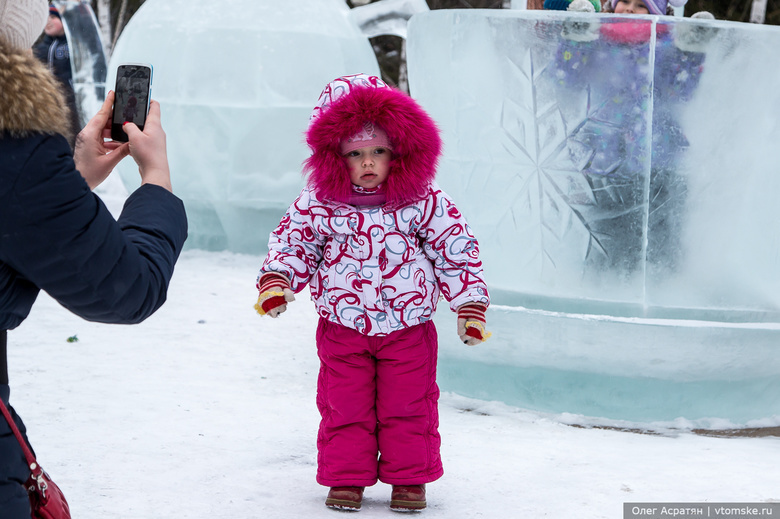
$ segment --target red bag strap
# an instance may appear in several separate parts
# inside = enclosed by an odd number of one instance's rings
[[[27,488],[28,492],[35,492],[39,497],[41,503],[45,506],[50,496],[46,493],[49,489],[49,483],[52,483],[57,492],[60,492],[57,488],[45,474],[20,432],[4,402],[0,398],[0,410],[7,421],[17,440],[22,448],[32,476],[28,482],[34,485]],[[67,504],[62,496],[63,501],[67,512]],[[70,518],[69,513],[61,517]],[[55,517],[47,515],[40,515],[40,517]]]
[[[38,467],[35,457],[28,446],[11,415],[9,411],[2,400],[0,398],[0,410],[4,416],[13,432],[23,451],[28,464],[33,471]]]

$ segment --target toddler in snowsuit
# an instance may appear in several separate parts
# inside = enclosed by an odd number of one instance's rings
[[[681,152],[688,144],[675,114],[681,104],[691,99],[703,69],[705,41],[698,39],[697,27],[682,24],[672,29],[666,24],[653,25],[649,19],[620,23],[579,22],[563,28],[564,43],[558,47],[554,74],[561,105],[589,106],[587,116],[572,112],[567,125],[573,129],[567,140],[575,163],[588,180],[593,196],[593,209],[584,215],[592,234],[592,244],[587,262],[629,273],[645,260],[656,269],[671,270],[677,263],[679,252],[680,218],[686,191],[684,177],[677,171]],[[620,14],[667,14],[667,0],[607,0],[604,11]],[[712,18],[708,13],[696,13],[695,18]],[[672,0],[673,5],[681,7],[687,0]],[[652,121],[645,115],[652,109]],[[655,39],[650,32],[655,27]]]
[[[485,314],[489,301],[477,241],[456,206],[434,181],[441,145],[439,130],[427,113],[409,96],[384,84],[379,78],[360,74],[338,78],[326,86],[315,108],[305,137],[313,153],[305,163],[309,181],[270,236],[269,251],[258,277],[259,299],[255,309],[262,315],[278,316],[308,283],[320,318],[315,340],[321,364],[318,381],[317,405],[322,417],[318,435],[318,483],[331,488],[325,503],[331,508],[360,509],[363,489],[380,481],[393,485],[391,507],[395,510],[419,510],[426,506],[424,485],[442,476],[437,404],[439,392],[436,382],[437,336],[432,318],[441,294],[458,314],[458,336],[469,346],[486,340]]]

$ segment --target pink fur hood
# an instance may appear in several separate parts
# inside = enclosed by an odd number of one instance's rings
[[[353,192],[346,163],[340,152],[340,142],[358,133],[367,120],[385,129],[393,147],[393,156],[389,175],[385,185],[387,205],[396,206],[416,201],[425,196],[429,184],[434,180],[442,146],[439,129],[436,124],[418,103],[406,94],[387,85],[378,78],[362,74],[339,78],[328,84],[320,97],[312,115],[305,139],[313,153],[304,163],[309,186],[321,201],[347,202]]]

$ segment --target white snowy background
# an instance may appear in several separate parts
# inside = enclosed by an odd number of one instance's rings
[[[119,326],[88,323],[70,314],[42,293],[29,318],[8,336],[12,402],[26,423],[40,462],[67,495],[73,516],[78,519],[131,518],[335,518],[340,514],[323,506],[327,489],[315,483],[318,413],[314,402],[318,367],[314,341],[317,314],[304,292],[280,319],[259,318],[252,307],[256,297],[254,281],[263,257],[189,250],[182,255],[170,286],[169,300],[159,312],[138,326]],[[445,476],[428,486],[429,507],[420,516],[432,518],[622,518],[623,502],[780,502],[780,437],[719,438],[697,435],[684,429],[647,434],[592,428],[588,417],[543,414],[444,392],[439,405]],[[390,487],[381,483],[367,490],[360,518],[396,517],[388,508]],[[115,214],[122,198],[109,190],[106,199]]]

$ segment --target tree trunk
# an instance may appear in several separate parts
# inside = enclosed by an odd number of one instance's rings
[[[111,43],[111,48],[113,49],[121,32],[124,27],[125,23],[125,18],[128,4],[128,0],[122,0],[120,6],[113,37]]]
[[[113,49],[111,31],[111,21],[110,0],[97,0],[97,15],[101,33],[101,37],[106,48],[104,49],[108,58],[109,58]]]
[[[404,92],[409,93],[408,74],[406,62],[406,39],[402,39],[401,44],[401,55],[399,71],[398,88]]]

